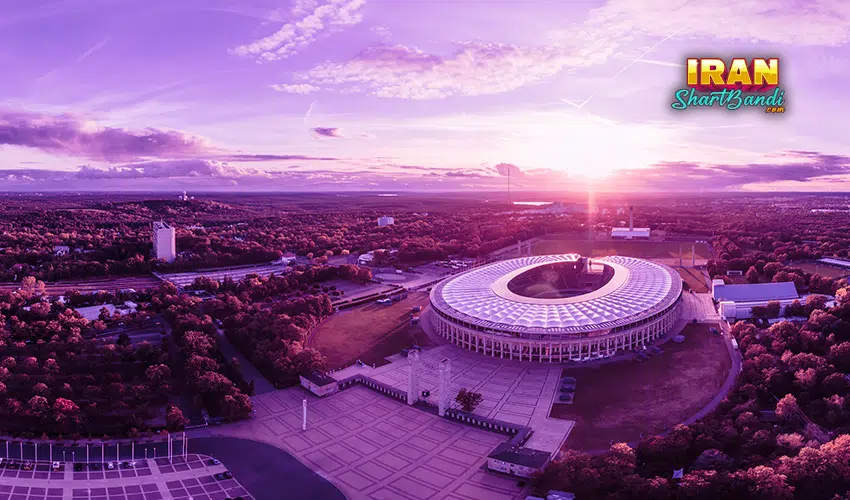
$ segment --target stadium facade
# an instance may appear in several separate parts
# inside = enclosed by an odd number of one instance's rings
[[[675,270],[667,266],[637,258],[614,256],[590,260],[576,254],[566,254],[517,258],[481,266],[446,279],[432,289],[430,321],[436,332],[456,345],[493,357],[542,362],[581,361],[611,356],[618,352],[641,347],[665,335],[678,321],[682,290],[682,280]]]

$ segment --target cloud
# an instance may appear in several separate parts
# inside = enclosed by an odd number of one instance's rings
[[[273,34],[248,44],[237,47],[233,52],[242,56],[255,58],[260,62],[274,61],[284,59],[295,55],[298,51],[311,44],[324,32],[328,30],[338,29],[343,26],[358,24],[363,20],[359,9],[365,4],[365,0],[327,0],[322,2],[300,1],[296,3],[293,13],[297,19],[286,24]]]
[[[836,177],[850,175],[850,156],[832,155],[809,151],[786,151],[776,158],[783,161],[772,163],[753,163],[741,165],[731,165],[688,162],[662,162],[648,168],[625,170],[616,173],[616,177],[610,180],[611,186],[620,189],[687,192],[692,191],[714,191],[743,188],[754,185],[764,185],[779,182],[789,182],[848,181]]]
[[[127,130],[121,128],[101,127],[71,115],[56,116],[4,110],[0,109],[0,146],[6,145],[37,149],[52,154],[85,158],[92,161],[109,163],[132,162],[150,159],[196,159],[229,162],[324,161],[336,161],[340,158],[282,154],[248,154],[240,152],[231,152],[211,146],[205,139],[175,131],[163,131],[151,128],[140,131]],[[321,129],[329,136],[341,137],[336,129]]]
[[[683,29],[683,36],[703,37],[717,39],[760,41],[791,46],[809,45],[814,46],[838,46],[850,41],[850,3],[830,0],[812,0],[805,2],[744,0],[737,2],[704,2],[693,0],[609,0],[605,5],[592,11],[584,27],[600,34],[620,39],[622,44],[628,44],[635,36],[644,35],[663,37],[678,29]]]
[[[312,129],[313,132],[319,136],[335,138],[342,138],[343,136],[338,128],[321,127],[317,127]]]
[[[221,161],[244,162],[264,162],[287,161],[338,161],[342,158],[328,157],[319,157],[304,155],[286,155],[264,154],[228,154],[216,156],[215,159]]]
[[[499,175],[504,176],[514,176],[519,177],[525,174],[515,165],[508,163],[499,163],[493,167],[494,171]]]
[[[584,67],[603,61],[611,53],[594,44],[580,45],[577,38],[573,47],[556,46],[526,47],[500,43],[468,42],[460,43],[458,49],[449,56],[444,57],[401,45],[382,45],[369,48],[347,62],[342,63],[328,62],[296,75],[297,80],[317,85],[341,87],[342,91],[358,91],[362,89],[378,97],[412,99],[438,99],[453,96],[471,96],[499,94],[541,81],[558,73],[568,67]]]
[[[184,177],[206,177],[232,179],[237,179],[249,177],[271,178],[272,174],[264,170],[234,166],[220,161],[189,159],[187,160],[173,160],[145,162],[101,169],[82,165],[74,177],[78,179],[166,179]]]
[[[280,84],[276,85],[273,85],[270,87],[279,92],[304,95],[318,91],[321,88],[308,84]]]
[[[130,131],[118,128],[100,127],[69,115],[52,116],[0,110],[0,145],[7,145],[34,148],[47,152],[87,158],[94,161],[130,161],[142,158],[193,155],[213,152],[212,148],[203,139],[175,131],[163,131],[155,129],[148,129],[141,131]]]

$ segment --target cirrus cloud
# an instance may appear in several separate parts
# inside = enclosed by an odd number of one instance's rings
[[[401,45],[382,45],[368,48],[349,61],[341,63],[328,62],[296,75],[296,79],[316,85],[338,87],[345,91],[362,89],[378,97],[422,100],[445,98],[451,96],[470,96],[498,94],[544,80],[567,68],[588,66],[604,60],[611,52],[600,45],[581,46],[577,37],[573,47],[553,46],[527,47],[501,43],[469,42],[460,43],[457,51],[445,57]]]
[[[331,0],[319,3],[306,1],[298,2],[293,12],[299,19],[285,24],[277,32],[248,44],[237,47],[233,52],[239,55],[254,58],[259,62],[267,62],[285,59],[294,55],[300,50],[311,44],[324,32],[328,30],[338,29],[343,26],[358,24],[363,20],[359,10],[365,4],[365,0]]]
[[[318,91],[321,88],[308,84],[280,84],[276,85],[272,85],[271,88],[279,92],[304,95]]]

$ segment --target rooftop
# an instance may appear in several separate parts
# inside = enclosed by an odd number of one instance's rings
[[[514,446],[507,443],[502,443],[487,457],[493,459],[527,467],[536,468],[541,468],[546,465],[550,458],[550,453],[528,448]]]
[[[796,299],[800,297],[793,282],[769,283],[747,284],[736,284],[730,285],[713,282],[712,289],[712,294],[715,300],[720,301],[743,302],[762,302],[774,300],[789,300]]]
[[[327,385],[334,384],[338,381],[325,373],[317,371],[313,371],[309,373],[302,376],[309,381],[321,387]]]
[[[591,292],[570,297],[548,299],[523,297],[510,292],[506,285],[510,280],[526,271],[552,263],[574,261],[580,256],[568,254],[518,258],[478,267],[441,282],[432,290],[431,303],[442,313],[460,321],[500,332],[546,334],[596,332],[604,329],[625,326],[641,318],[658,313],[675,302],[681,294],[682,284],[677,272],[666,266],[641,259],[618,256],[591,259],[593,265],[602,264],[613,269],[614,275],[605,285]]]

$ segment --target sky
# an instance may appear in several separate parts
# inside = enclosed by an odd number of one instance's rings
[[[0,191],[108,190],[171,191],[495,190],[612,191],[844,191],[850,189],[850,112],[850,0],[494,0],[5,0],[0,5]],[[689,57],[778,57],[787,110],[779,116],[754,109],[671,109],[674,91],[685,86],[684,61]]]

